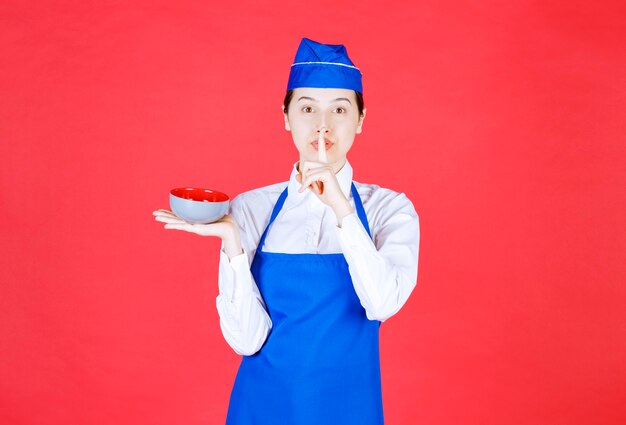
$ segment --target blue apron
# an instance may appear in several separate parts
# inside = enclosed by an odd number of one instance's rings
[[[284,204],[288,192],[286,188],[277,201],[268,224],[260,240],[251,268],[252,275],[266,304],[273,326],[262,348],[252,356],[243,356],[232,390],[226,425],[380,425],[384,423],[383,416],[379,353],[379,328],[381,321],[369,321],[354,289],[347,263],[342,253],[322,254],[294,254],[262,252],[268,230]],[[352,193],[357,213],[364,227],[371,236],[363,205],[353,182]]]

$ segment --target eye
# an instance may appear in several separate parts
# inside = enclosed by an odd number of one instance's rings
[[[335,109],[336,112],[340,114],[343,114],[347,111],[344,108],[340,107],[339,107]]]
[[[306,113],[310,113],[314,111],[313,110],[310,106],[306,106],[302,108],[302,111]]]

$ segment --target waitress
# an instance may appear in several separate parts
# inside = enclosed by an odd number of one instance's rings
[[[262,424],[273,425],[338,424],[379,425],[384,424],[379,355],[379,326],[403,306],[416,284],[419,246],[419,218],[411,202],[404,194],[372,184],[354,183],[352,167],[346,158],[356,135],[361,133],[366,111],[363,107],[361,72],[350,59],[344,46],[323,44],[303,38],[291,67],[283,109],[285,127],[291,134],[299,155],[288,182],[279,183],[242,193],[231,202],[229,214],[218,222],[204,225],[186,223],[167,210],[154,211],[154,215],[169,228],[222,238],[219,271],[219,292],[216,303],[223,335],[234,351],[243,356],[231,394],[226,425]]]

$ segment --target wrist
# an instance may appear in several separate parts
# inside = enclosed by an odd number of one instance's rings
[[[236,256],[242,254],[243,252],[242,246],[238,229],[236,229],[232,232],[229,232],[223,241],[224,243],[224,252],[228,255],[229,259],[231,259]]]
[[[355,210],[347,199],[344,199],[334,210],[335,213],[337,218],[337,224],[340,228],[344,218],[350,214],[355,212]]]

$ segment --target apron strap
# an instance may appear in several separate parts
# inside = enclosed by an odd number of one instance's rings
[[[279,197],[273,209],[269,222],[264,231],[257,248],[257,251],[261,251],[263,247],[269,228],[281,210],[288,195],[288,187],[286,187]],[[357,214],[368,234],[371,238],[370,230],[364,208],[361,199],[353,182],[352,181],[351,190],[353,197]]]
[[[370,237],[371,239],[371,234],[366,214],[360,197],[353,182],[351,188],[357,214],[361,221],[365,229]]]

